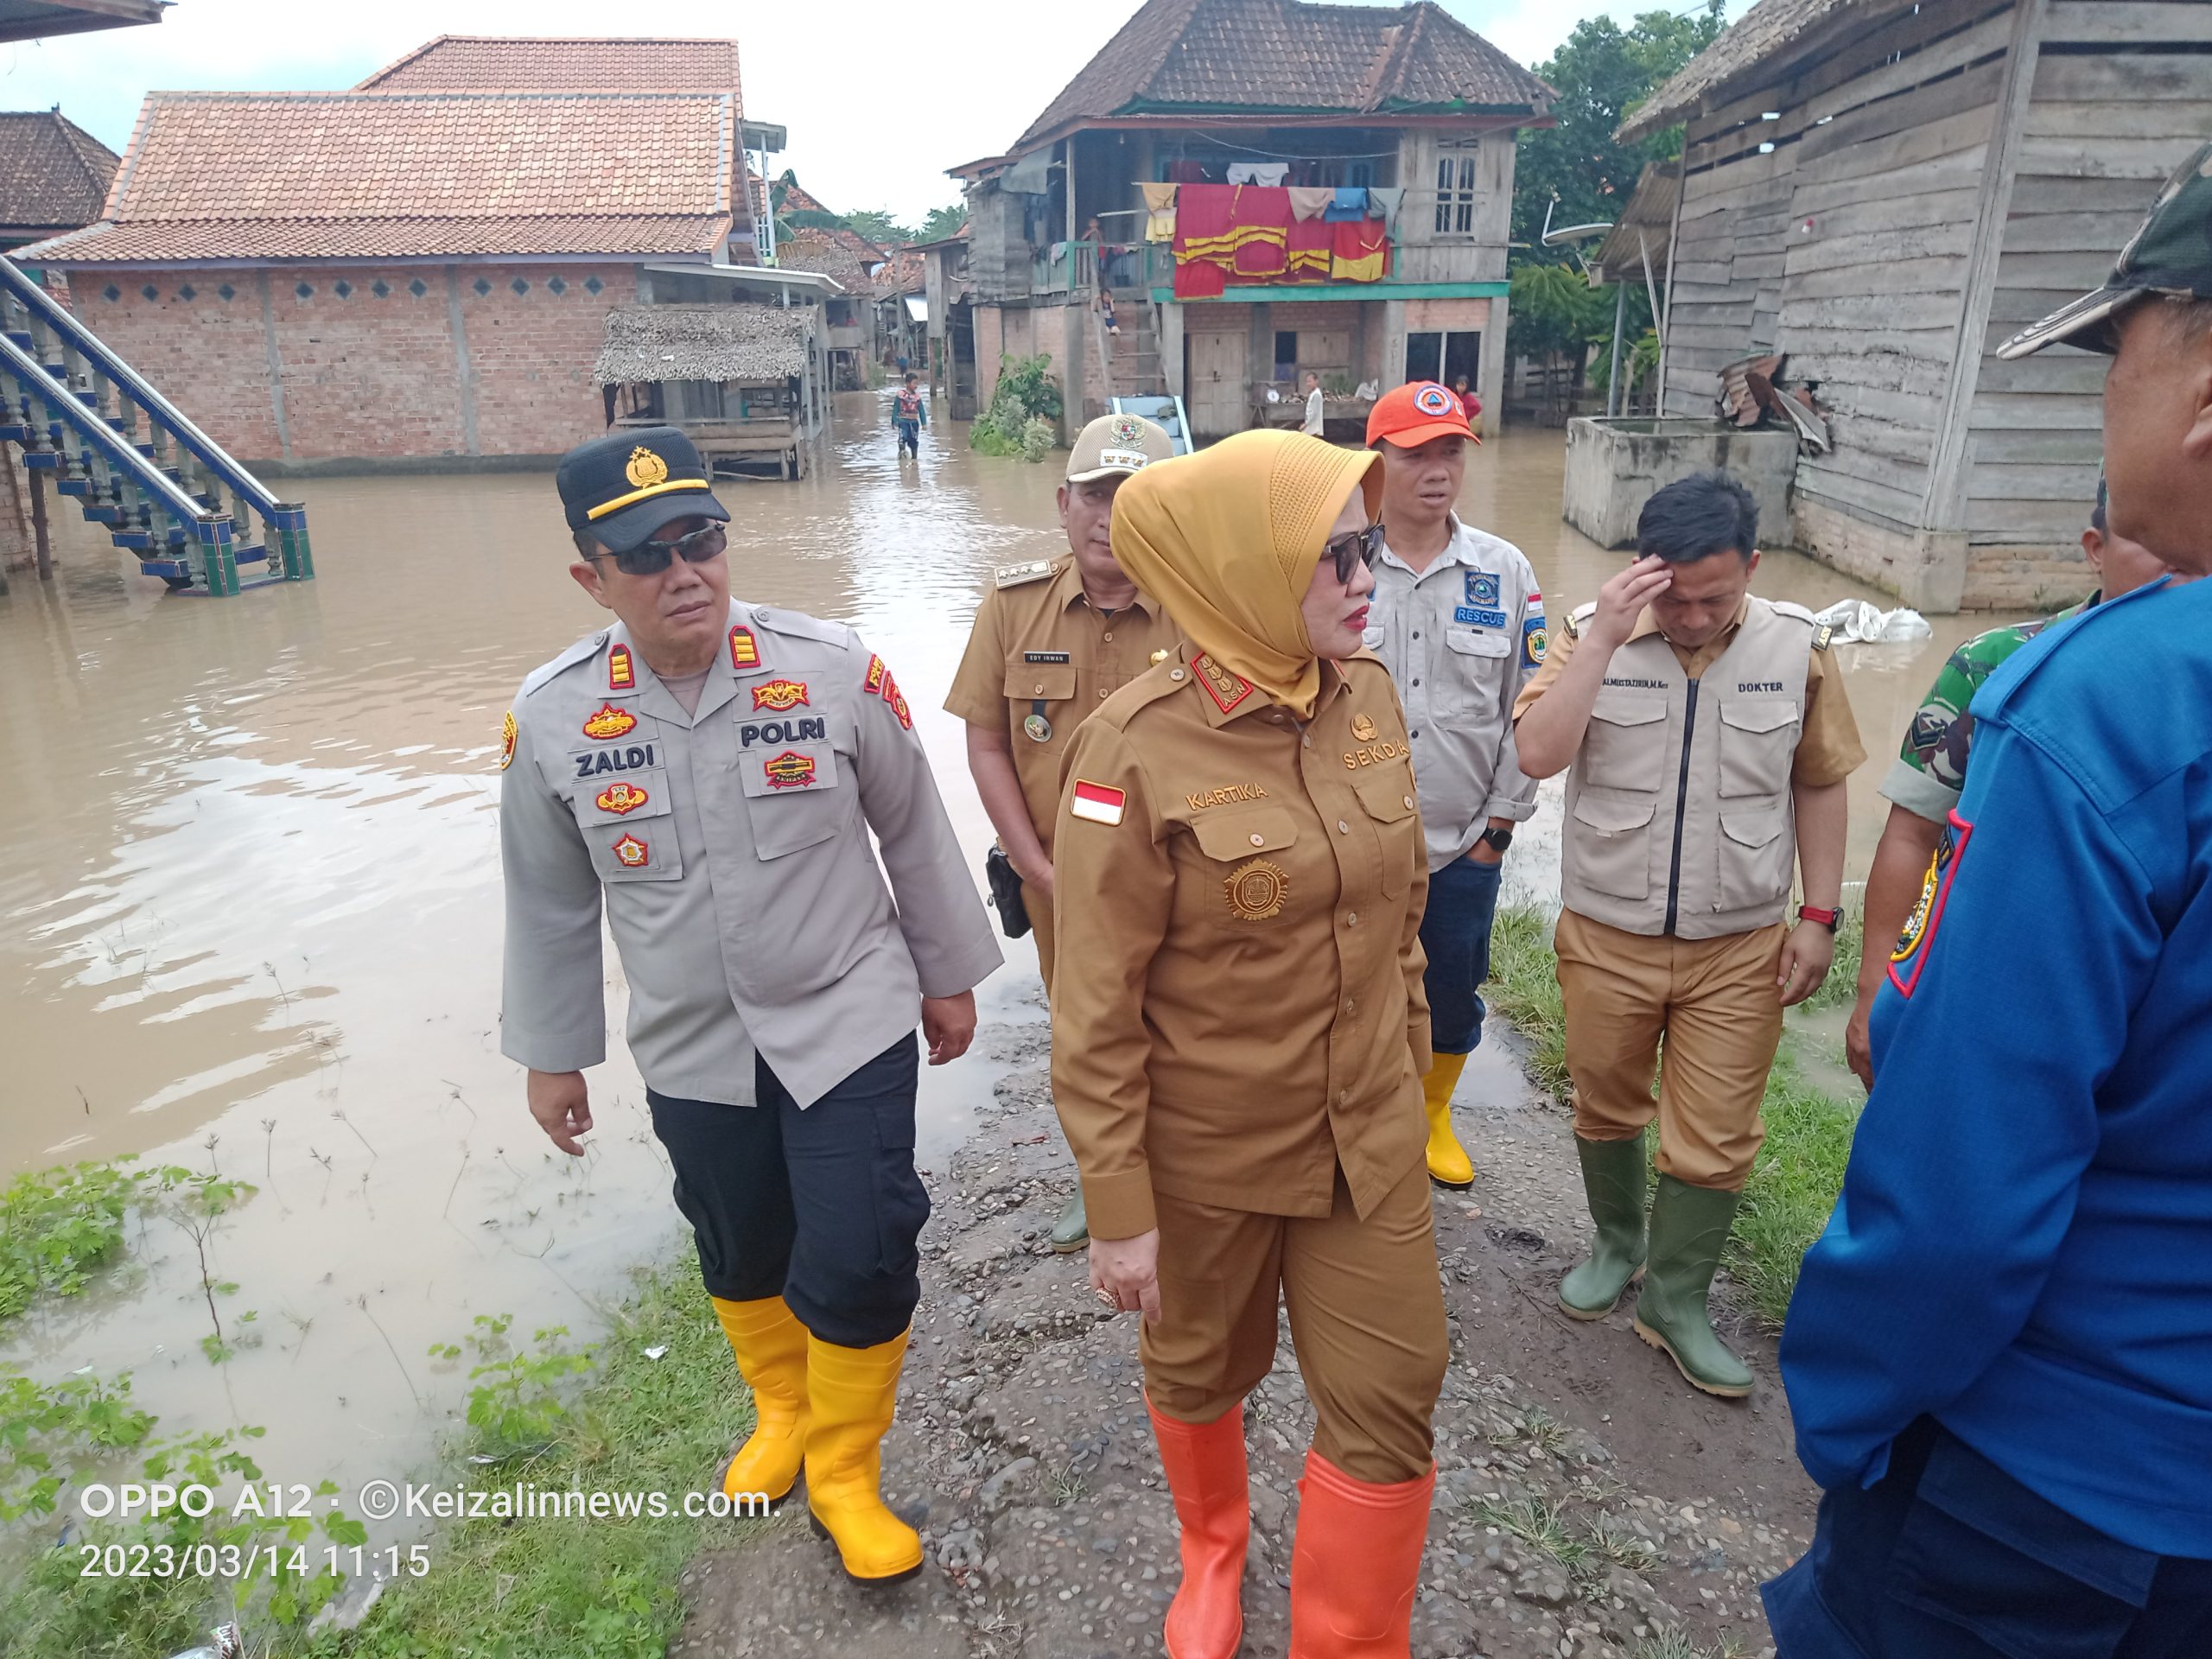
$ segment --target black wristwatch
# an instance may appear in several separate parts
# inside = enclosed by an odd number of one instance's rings
[[[1515,832],[1510,828],[1487,827],[1478,837],[1479,842],[1502,855],[1510,848]]]

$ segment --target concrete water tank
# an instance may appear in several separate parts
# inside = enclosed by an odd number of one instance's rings
[[[1577,417],[1568,422],[1562,509],[1566,521],[1604,547],[1632,547],[1643,503],[1660,488],[1688,475],[1713,469],[1726,472],[1750,487],[1758,505],[1763,546],[1787,545],[1789,531],[1789,494],[1799,449],[1796,434],[1777,429],[1739,428],[1718,419],[1631,417]]]

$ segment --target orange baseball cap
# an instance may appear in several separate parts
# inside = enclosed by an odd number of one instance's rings
[[[1384,394],[1376,403],[1369,418],[1365,441],[1370,448],[1384,440],[1404,448],[1415,448],[1434,438],[1453,435],[1481,442],[1471,427],[1471,416],[1480,412],[1479,401],[1470,399],[1464,403],[1452,390],[1435,381],[1417,381],[1401,385]]]

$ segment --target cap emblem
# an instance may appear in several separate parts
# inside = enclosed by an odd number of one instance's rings
[[[632,487],[642,489],[664,481],[668,475],[667,464],[658,454],[646,447],[641,445],[635,448],[625,467],[625,474]]]
[[[1111,438],[1117,443],[1126,445],[1135,445],[1141,441],[1141,429],[1135,418],[1127,416],[1116,416],[1109,429]]]
[[[1455,400],[1452,393],[1441,385],[1432,383],[1421,387],[1413,398],[1415,408],[1422,413],[1433,416],[1447,416],[1458,412]]]

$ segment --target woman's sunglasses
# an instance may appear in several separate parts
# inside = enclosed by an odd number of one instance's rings
[[[1383,526],[1379,523],[1327,542],[1323,550],[1324,557],[1333,557],[1338,585],[1348,585],[1356,567],[1363,564],[1371,566],[1382,549],[1384,537]]]
[[[690,563],[704,563],[724,553],[727,544],[726,526],[720,523],[712,523],[674,540],[649,540],[629,550],[595,556],[611,556],[619,570],[625,575],[641,577],[657,575],[669,569],[673,558],[678,556]]]

